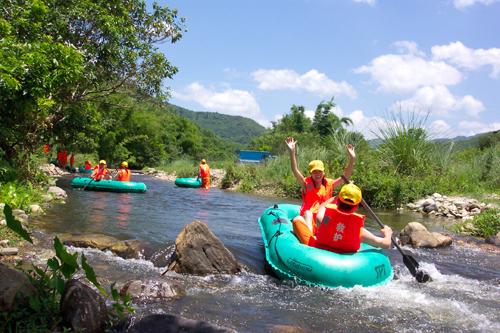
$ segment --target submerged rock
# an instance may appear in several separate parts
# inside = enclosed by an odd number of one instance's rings
[[[181,332],[186,333],[235,333],[235,330],[214,325],[210,323],[203,321],[188,319],[171,314],[152,314],[154,315],[149,315],[132,324],[126,332],[129,333],[175,333]]]
[[[136,240],[128,240],[122,241],[110,236],[102,234],[88,234],[82,235],[64,234],[60,236],[60,238],[64,245],[86,248],[96,248],[102,251],[108,250],[125,259],[135,258],[134,259],[140,258],[142,249],[140,241]]]

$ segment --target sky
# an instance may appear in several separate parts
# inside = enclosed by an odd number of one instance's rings
[[[161,43],[159,48],[179,71],[172,79],[164,82],[171,91],[170,103],[195,111],[206,111],[248,117],[267,127],[290,111],[291,105],[303,105],[311,118],[318,103],[334,98],[336,116],[352,118],[354,124],[347,129],[362,132],[368,139],[376,137],[376,133],[401,112],[405,120],[413,119],[423,123],[433,138],[467,136],[500,129],[500,0],[221,0],[162,0],[157,3],[178,10],[179,16],[185,18],[187,31],[177,43]]]

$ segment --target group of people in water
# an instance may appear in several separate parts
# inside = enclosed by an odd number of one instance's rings
[[[107,167],[107,164],[105,160],[100,160],[98,165],[92,168],[91,160],[85,160],[84,170],[92,170],[91,178],[97,181],[104,180],[102,179],[108,180],[112,180],[113,178],[110,171]],[[115,180],[120,181],[127,182],[131,181],[131,172],[128,166],[128,161],[123,161],[120,166],[117,172]]]
[[[383,237],[376,236],[364,227],[365,216],[355,212],[362,201],[362,194],[360,188],[351,182],[344,184],[342,177],[332,179],[325,176],[323,161],[317,160],[311,161],[308,166],[309,176],[304,177],[297,167],[296,150],[296,140],[289,136],[285,141],[290,154],[292,172],[301,186],[302,204],[299,215],[293,219],[293,229],[300,242],[307,245],[328,250],[339,253],[351,253],[359,250],[361,242],[378,247],[391,248],[392,229],[386,225],[381,231]],[[348,164],[344,170],[344,175],[347,180],[351,175],[356,157],[354,147],[349,144],[346,148],[349,159]],[[337,196],[333,196],[334,188],[343,184]]]

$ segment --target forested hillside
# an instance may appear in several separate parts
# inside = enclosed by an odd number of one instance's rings
[[[195,122],[201,127],[212,131],[222,138],[242,145],[248,145],[252,139],[261,135],[265,132],[265,128],[253,120],[245,117],[222,114],[215,112],[195,112],[169,103],[168,107],[172,112],[189,119]]]

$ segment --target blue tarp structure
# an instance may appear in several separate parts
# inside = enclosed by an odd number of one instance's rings
[[[262,163],[266,161],[268,159],[272,158],[271,153],[267,151],[256,151],[244,150],[240,150],[239,155],[239,162],[242,163]]]

